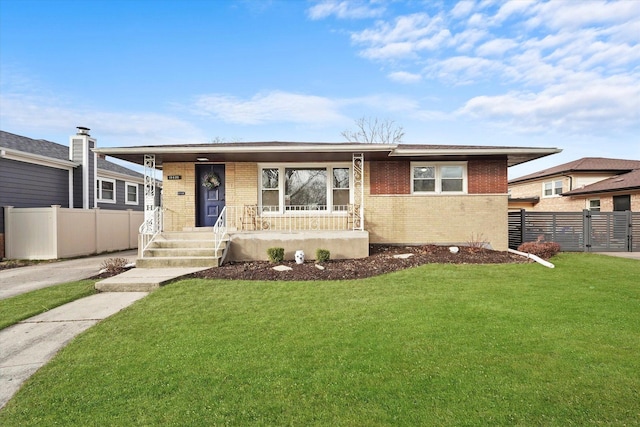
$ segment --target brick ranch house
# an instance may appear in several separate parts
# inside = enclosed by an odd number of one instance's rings
[[[258,142],[149,146],[95,149],[98,154],[117,158],[145,166],[145,198],[153,200],[153,185],[156,169],[162,169],[163,191],[161,209],[145,202],[145,223],[141,229],[138,266],[192,265],[218,265],[220,255],[232,260],[267,259],[266,248],[284,247],[289,260],[298,249],[304,250],[308,259],[313,259],[317,248],[330,249],[332,258],[355,258],[368,256],[369,243],[394,244],[462,244],[480,238],[496,250],[506,250],[508,246],[507,213],[507,168],[559,152],[556,148],[430,145],[336,143]]]

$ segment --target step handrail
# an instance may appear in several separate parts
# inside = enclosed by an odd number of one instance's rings
[[[220,248],[225,241],[227,236],[227,226],[226,219],[227,209],[225,205],[222,210],[213,228],[214,240],[214,248],[216,256],[218,256]],[[224,257],[220,256],[219,266],[224,262]]]

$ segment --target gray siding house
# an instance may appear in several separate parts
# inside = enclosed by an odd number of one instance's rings
[[[5,256],[4,233],[5,227],[3,206],[10,206],[18,208],[59,206],[69,208],[128,210],[142,211],[144,207],[144,175],[98,156],[92,151],[96,146],[96,140],[89,135],[89,129],[80,126],[76,135],[71,136],[69,146],[40,139],[33,139],[0,130],[0,260]]]

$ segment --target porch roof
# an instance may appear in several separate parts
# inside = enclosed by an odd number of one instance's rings
[[[509,166],[515,165],[560,152],[558,148],[447,145],[342,143],[325,143],[281,142],[264,142],[193,144],[122,147],[106,147],[94,149],[96,153],[144,165],[144,155],[155,155],[157,167],[166,162],[323,162],[352,161],[352,153],[363,153],[366,160],[396,160],[400,159],[443,161],[467,160],[478,157],[489,158],[506,158]]]

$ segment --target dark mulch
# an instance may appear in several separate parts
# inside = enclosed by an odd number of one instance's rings
[[[514,263],[529,263],[529,259],[503,251],[495,251],[482,248],[470,247],[459,247],[459,251],[456,255],[449,251],[448,247],[432,245],[416,246],[398,246],[370,245],[370,257],[361,259],[337,260],[331,260],[320,265],[325,268],[320,270],[312,260],[299,265],[292,261],[286,261],[280,264],[293,268],[289,271],[277,271],[273,269],[274,264],[264,261],[240,262],[229,262],[220,267],[205,270],[190,276],[197,278],[216,279],[301,281],[305,280],[333,280],[365,278],[431,263],[448,264],[491,264]],[[394,254],[414,254],[406,259],[393,258]]]

